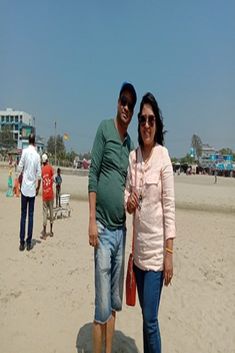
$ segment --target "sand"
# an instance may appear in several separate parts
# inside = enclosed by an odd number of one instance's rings
[[[37,197],[35,207],[33,248],[30,252],[18,250],[19,236],[20,198],[6,198],[7,170],[0,167],[0,233],[0,353],[92,353],[91,332],[94,304],[93,263],[93,250],[88,244],[87,230],[88,226],[87,177],[63,175],[63,192],[71,194],[71,217],[56,220],[54,226],[55,236],[44,241],[39,238],[42,227],[42,205],[41,196]],[[181,175],[175,177],[177,215],[177,238],[175,242],[174,265],[174,276],[172,285],[163,290],[159,316],[162,336],[163,353],[235,353],[235,278],[234,274],[235,260],[235,179],[227,178],[218,178],[218,183],[214,185],[214,178],[207,176],[187,176]],[[122,312],[117,315],[117,321],[113,352],[142,352],[142,321],[138,302],[136,308],[129,308],[124,303]],[[131,220],[129,216],[127,222],[129,232],[126,251],[127,258],[130,248]]]

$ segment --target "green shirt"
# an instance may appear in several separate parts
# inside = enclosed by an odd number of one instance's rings
[[[89,182],[88,191],[96,193],[96,219],[109,229],[115,229],[122,226],[125,222],[124,196],[124,192],[130,151],[133,149],[133,144],[128,134],[126,136],[123,142],[122,142],[114,121],[113,119],[102,121],[97,131],[92,150],[92,156],[89,177]]]

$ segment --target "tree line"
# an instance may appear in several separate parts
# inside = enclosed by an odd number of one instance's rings
[[[55,153],[57,161],[64,162],[65,165],[73,163],[76,156],[81,160],[85,159],[88,160],[92,157],[90,152],[83,153],[78,153],[72,150],[69,152],[67,152],[64,142],[63,136],[59,135],[54,136],[50,136],[45,147],[46,151],[49,155],[52,162],[55,162]],[[183,157],[179,159],[173,157],[171,162],[176,162],[192,164],[196,161],[198,161],[202,153],[202,149],[203,145],[201,138],[197,135],[193,134],[191,141],[191,147],[195,150],[195,155],[191,157],[190,152]],[[0,148],[7,151],[17,147],[13,137],[12,131],[10,126],[3,126],[0,132]],[[235,154],[231,148],[226,147],[219,150],[222,155],[233,155],[233,160],[235,160]]]
[[[52,162],[55,162],[55,154],[56,156],[56,161],[59,161],[61,165],[66,165],[73,163],[74,159],[77,157],[81,160],[85,159],[88,160],[92,157],[90,152],[82,153],[76,153],[76,152],[72,150],[69,152],[67,152],[65,146],[63,136],[59,135],[55,136],[50,136],[47,142],[46,149],[46,150],[49,155]]]

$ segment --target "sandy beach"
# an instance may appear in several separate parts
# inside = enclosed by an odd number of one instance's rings
[[[42,202],[40,194],[36,199],[34,221],[33,249],[29,252],[18,250],[19,238],[20,198],[9,198],[5,196],[7,181],[7,168],[0,168],[0,227],[1,231],[0,244],[0,353],[92,353],[91,330],[94,306],[93,261],[93,250],[88,244],[88,213],[87,188],[88,178],[74,175],[62,175],[63,179],[62,192],[71,194],[71,217],[56,220],[54,224],[54,238],[49,237],[44,241],[39,238],[42,227]],[[209,176],[189,176],[181,175],[175,177],[177,237],[175,241],[174,264],[174,276],[172,285],[163,290],[160,311],[160,324],[162,336],[163,353],[235,353],[235,278],[234,274],[235,262],[235,178],[218,178],[218,183],[214,185],[214,178]],[[142,323],[139,305],[134,308],[128,308],[124,303],[122,312],[117,315],[117,321],[113,352],[122,352],[133,353],[142,352]],[[126,251],[126,259],[130,250],[131,218],[127,217],[127,225],[129,230]]]

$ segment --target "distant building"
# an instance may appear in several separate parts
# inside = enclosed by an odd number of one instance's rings
[[[32,133],[36,133],[35,128],[35,118],[31,115],[25,112],[13,110],[12,108],[8,108],[5,110],[0,110],[0,130],[5,126],[10,126],[15,144],[15,146],[18,150],[22,150],[24,148],[28,146],[28,136]],[[39,153],[43,151],[45,146],[42,138],[37,136],[36,141],[36,146]]]
[[[203,168],[209,168],[213,167],[214,162],[211,156],[218,154],[218,153],[215,148],[210,146],[207,144],[203,144],[202,147],[201,155],[199,158],[199,165]]]
[[[45,150],[45,143],[43,138],[39,136],[36,136],[36,143],[37,151],[41,156]]]
[[[18,149],[21,150],[27,147],[28,147],[29,143],[28,138],[30,134],[34,132],[34,128],[29,126],[26,126],[22,128],[22,134],[21,138],[19,142]],[[40,155],[44,152],[45,148],[45,146],[44,139],[39,136],[36,136],[36,145],[37,151]]]
[[[217,170],[226,171],[230,171],[234,170],[233,157],[232,155],[222,155],[219,151],[212,147],[207,144],[202,146],[202,153],[200,158],[199,159],[199,166],[205,169]]]
[[[35,133],[35,130],[33,126],[27,125],[23,125],[21,129],[21,133],[19,138],[17,148],[21,150],[22,149],[26,148],[28,146],[29,142],[28,143],[28,138],[31,133]]]
[[[22,128],[28,126],[34,129],[33,122],[34,122],[34,118],[29,114],[25,112],[21,111],[16,111],[11,108],[7,108],[6,110],[0,110],[0,129],[1,129],[5,126],[10,126],[15,144],[15,147],[20,148],[21,148],[20,143],[22,136]]]

